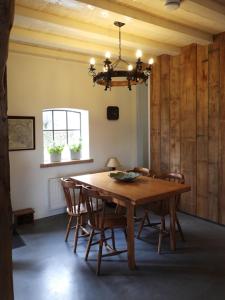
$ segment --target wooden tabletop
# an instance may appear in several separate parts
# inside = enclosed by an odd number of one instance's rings
[[[111,178],[109,175],[110,172],[104,172],[100,173],[90,174],[70,177],[79,183],[92,186],[104,192],[109,192],[113,196],[119,199],[128,201],[135,205],[141,205],[159,199],[165,198],[191,190],[191,186],[184,184],[180,184],[163,180],[142,176],[138,177],[134,182],[121,182]]]

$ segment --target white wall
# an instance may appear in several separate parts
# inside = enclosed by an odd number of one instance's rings
[[[28,55],[10,53],[8,63],[8,115],[27,116],[35,116],[36,122],[36,150],[10,152],[11,188],[11,193],[13,209],[17,209],[31,207],[35,209],[35,218],[40,218],[48,216],[55,213],[48,209],[48,178],[75,174],[81,172],[99,169],[103,168],[108,157],[115,156],[119,159],[122,165],[126,167],[133,167],[136,163],[137,152],[136,123],[136,92],[135,87],[131,92],[126,88],[115,88],[110,92],[105,92],[103,87],[97,86],[93,87],[91,77],[88,76],[87,71],[88,65],[85,64]],[[44,108],[72,108],[87,109],[89,113],[90,139],[90,157],[94,159],[94,163],[64,166],[41,169],[39,164],[43,162],[42,112]],[[120,112],[120,117],[118,121],[108,121],[106,117],[106,106],[113,105],[119,106]]]

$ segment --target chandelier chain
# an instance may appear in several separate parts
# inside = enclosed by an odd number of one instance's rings
[[[121,29],[119,26],[119,59],[121,59]]]

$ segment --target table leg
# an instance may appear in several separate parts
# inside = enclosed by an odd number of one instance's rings
[[[132,205],[128,205],[127,208],[127,237],[128,255],[128,265],[131,270],[133,270],[136,268],[135,257],[135,251],[134,232],[134,206]]]
[[[170,215],[170,242],[171,250],[175,251],[176,249],[176,224],[175,220],[176,212],[176,203],[175,198],[174,196],[171,200],[171,197],[169,201]]]

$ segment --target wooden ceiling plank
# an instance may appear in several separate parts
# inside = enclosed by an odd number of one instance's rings
[[[73,51],[79,51],[80,53],[84,53],[89,54],[91,48],[92,55],[97,55],[102,57],[103,60],[104,54],[108,49],[106,45],[93,43],[86,41],[79,40],[74,38],[63,37],[58,35],[46,33],[41,32],[22,28],[14,26],[11,33],[10,40],[17,42],[22,42],[35,45],[44,46],[57,49],[61,49]],[[129,59],[132,63],[136,59],[133,50],[130,50],[123,48],[123,54],[124,58]],[[112,47],[110,48],[113,57],[118,57],[118,47]],[[151,55],[151,53],[145,53],[144,59],[148,59]]]
[[[187,0],[189,1],[184,1],[182,4],[182,9],[183,9],[191,13],[193,13],[199,16],[203,17],[212,21],[219,22],[225,25],[225,5],[220,4],[214,1],[208,0]]]
[[[224,0],[224,5],[220,4],[221,3],[214,1],[216,0],[187,0],[189,1],[184,1],[182,4],[182,6],[191,5],[197,5],[207,12],[207,14],[209,10],[212,13],[210,14],[214,13],[214,12],[219,14],[220,16],[225,15],[225,2]],[[199,11],[196,12],[195,10],[193,11],[197,14],[199,14]],[[209,16],[210,18],[210,15],[206,15]]]
[[[87,63],[90,57],[88,55],[77,53],[70,51],[55,49],[47,48],[43,46],[33,45],[26,44],[22,42],[12,42],[12,40],[9,44],[9,51],[13,53],[26,54],[37,56],[60,59],[64,60],[80,62],[88,64]],[[99,59],[100,61],[100,56]]]
[[[43,22],[55,24],[56,25],[74,29],[77,32],[83,32],[94,35],[94,39],[101,41],[106,37],[110,36],[110,38],[114,38],[117,43],[118,37],[118,30],[113,30],[105,29],[102,27],[93,24],[89,24],[71,19],[58,16],[39,11],[21,6],[16,4],[16,15],[34,19],[34,20],[38,20]],[[132,43],[135,45],[144,45],[145,48],[147,48],[164,51],[162,52],[172,55],[176,55],[180,53],[180,48],[176,46],[148,39],[127,33],[123,32],[123,42],[127,42]]]
[[[174,32],[178,32],[187,36],[191,36],[194,40],[194,38],[198,40],[198,42],[207,43],[211,43],[213,39],[212,35],[206,32],[204,32],[195,28],[190,27],[180,24],[146,12],[130,6],[123,5],[119,3],[115,3],[111,1],[99,0],[78,0],[80,2],[92,5],[109,11],[127,16],[132,18],[138,20],[169,30]]]

